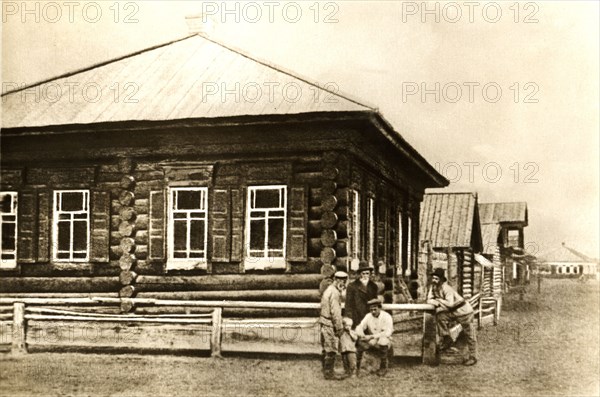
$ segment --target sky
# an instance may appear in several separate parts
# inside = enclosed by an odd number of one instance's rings
[[[231,46],[377,108],[396,130],[452,183],[446,190],[478,192],[479,202],[527,201],[530,225],[524,230],[527,251],[538,256],[564,243],[590,256],[599,257],[599,134],[599,3],[566,1],[504,2],[298,1],[294,2],[150,1],[19,2],[2,1],[2,73],[3,91],[14,84],[28,84],[182,37],[190,32],[184,17],[204,13],[206,35]]]

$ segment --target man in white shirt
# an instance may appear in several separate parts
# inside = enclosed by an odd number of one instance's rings
[[[359,337],[357,348],[357,372],[359,371],[363,351],[370,350],[376,352],[381,359],[379,371],[376,373],[380,376],[384,376],[387,372],[388,366],[388,353],[392,345],[393,323],[392,316],[386,312],[382,310],[382,302],[377,298],[368,300],[369,312],[355,329]]]

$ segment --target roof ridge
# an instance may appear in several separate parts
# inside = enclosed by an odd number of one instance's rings
[[[7,95],[22,91],[29,88],[48,83],[52,81],[73,76],[77,74],[82,73],[116,62],[150,51],[181,41],[188,39],[195,36],[194,34],[149,47],[127,54],[94,64],[49,78],[38,81],[13,90],[9,90],[1,94],[0,97],[3,97]]]
[[[222,42],[199,33],[195,35],[200,37],[250,60],[272,69],[280,73],[282,73],[322,90],[338,97],[340,97],[357,105],[367,108],[372,111],[378,112],[378,108],[361,102],[357,99],[353,99],[347,94],[337,93],[326,88],[318,85],[318,82],[312,82],[306,77],[301,76],[278,65],[275,65],[252,56],[242,50],[223,43]]]

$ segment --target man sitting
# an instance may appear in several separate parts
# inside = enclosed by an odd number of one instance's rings
[[[369,312],[356,328],[356,332],[359,337],[357,345],[357,372],[359,372],[362,358],[364,351],[370,350],[376,353],[380,358],[380,367],[377,373],[379,376],[383,376],[387,373],[388,365],[388,353],[392,345],[393,323],[392,316],[381,309],[382,305],[381,301],[377,298],[368,300]]]

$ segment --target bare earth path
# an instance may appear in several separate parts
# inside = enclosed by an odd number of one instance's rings
[[[475,367],[452,366],[427,367],[413,360],[396,360],[385,380],[374,376],[339,382],[322,381],[319,361],[315,358],[293,358],[289,359],[229,357],[221,360],[199,357],[57,353],[36,353],[17,359],[6,356],[0,358],[0,395],[40,395],[183,396],[266,396],[340,396],[345,395],[366,396],[426,396],[548,396],[600,396],[599,334],[600,310],[598,282],[579,283],[573,280],[547,280],[543,281],[541,294],[537,294],[536,287],[532,284],[522,302],[517,295],[507,295],[500,325],[487,327],[479,333],[479,362]]]

